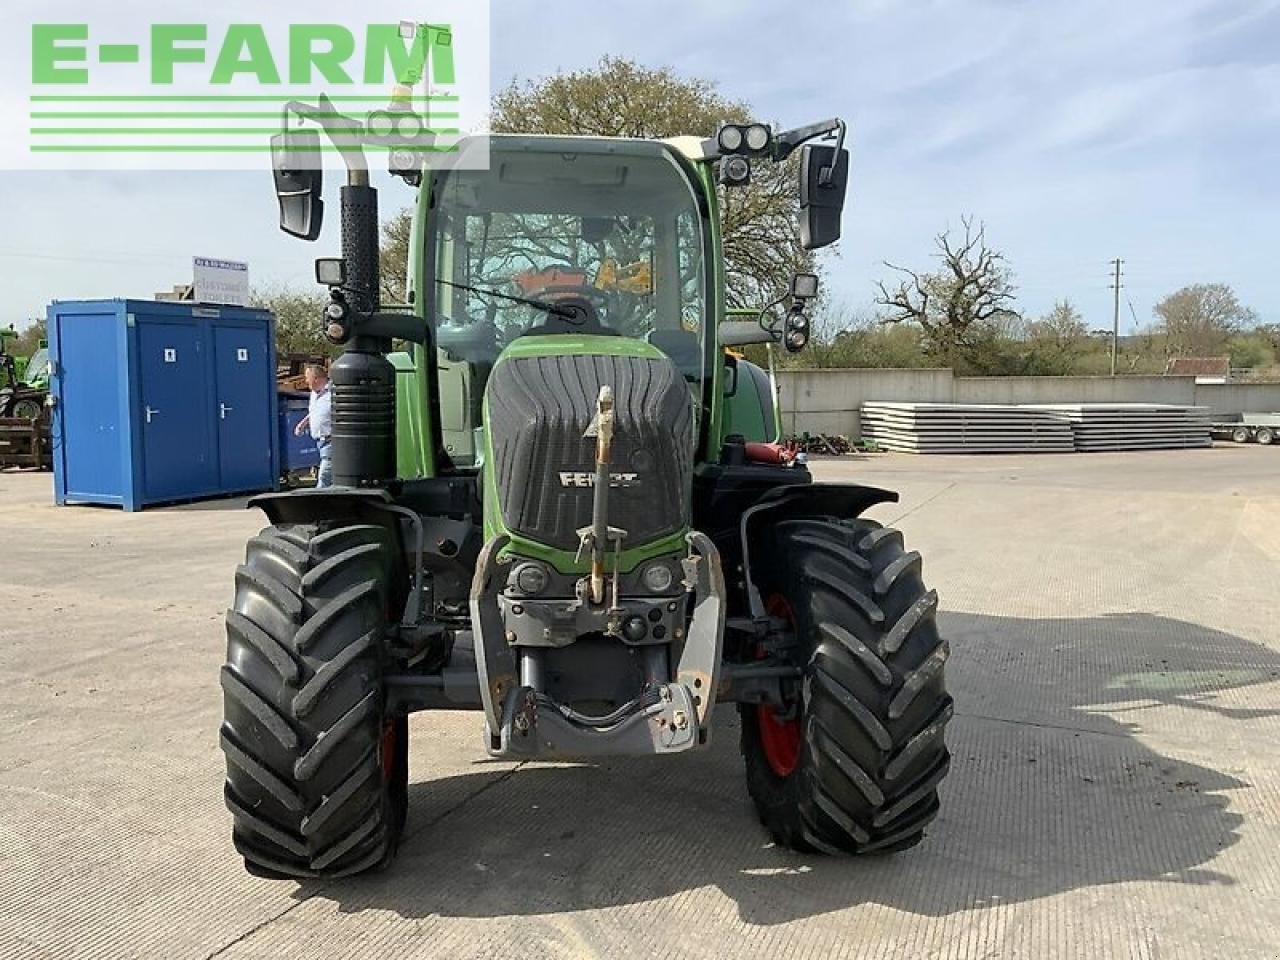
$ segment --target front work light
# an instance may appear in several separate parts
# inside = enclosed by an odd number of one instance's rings
[[[745,157],[738,155],[733,155],[724,158],[721,162],[719,179],[721,184],[727,186],[742,186],[750,182],[751,176],[751,168],[750,161]]]
[[[370,133],[376,137],[387,138],[394,136],[396,129],[396,115],[386,111],[376,111],[370,115],[367,122]]]
[[[789,353],[799,353],[807,347],[810,337],[810,324],[808,318],[801,312],[792,312],[787,319],[784,344]]]
[[[767,126],[762,124],[752,124],[745,131],[745,141],[747,149],[754,153],[760,153],[766,150],[772,139],[771,129]]]
[[[716,144],[721,155],[761,156],[767,154],[773,142],[772,130],[768,125],[759,123],[745,124],[723,124],[718,131],[716,137]]]
[[[717,142],[721,151],[728,154],[737,153],[742,147],[744,140],[744,133],[742,128],[736,125],[725,124],[720,129],[717,135]]]
[[[817,274],[807,273],[797,273],[793,278],[791,294],[795,300],[808,300],[816,298],[819,290],[819,280]]]

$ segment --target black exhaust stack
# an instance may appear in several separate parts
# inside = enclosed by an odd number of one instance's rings
[[[341,191],[342,275],[322,279],[331,289],[331,301],[325,317],[326,336],[345,350],[330,368],[333,406],[332,460],[335,487],[378,487],[396,478],[395,369],[386,356],[396,338],[427,345],[432,338],[427,324],[419,317],[402,313],[382,313],[379,259],[380,231],[377,190],[370,186],[368,165],[364,152],[360,121],[341,115],[329,98],[321,95],[318,107],[296,101],[285,104],[282,133],[273,138],[273,166],[281,212],[281,226],[288,234],[314,241],[320,234],[324,210],[321,197],[323,180],[319,133],[294,129],[292,119],[311,120],[323,128],[347,165],[348,181]]]
[[[333,421],[332,452],[334,485],[358,487],[379,486],[396,475],[395,370],[385,355],[391,348],[391,338],[362,333],[360,319],[374,316],[380,308],[379,227],[377,190],[366,184],[346,185],[341,191],[342,248],[346,272],[345,293],[351,298],[349,305],[355,315],[354,334],[330,369],[333,394]]]

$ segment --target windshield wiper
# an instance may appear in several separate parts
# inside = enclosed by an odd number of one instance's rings
[[[545,301],[505,294],[494,290],[478,288],[441,279],[437,279],[438,283],[454,288],[511,302],[527,305],[547,314],[561,317],[573,321],[578,321],[580,315],[572,308]]]

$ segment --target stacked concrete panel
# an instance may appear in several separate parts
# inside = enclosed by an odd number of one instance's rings
[[[1068,404],[1022,405],[868,402],[861,406],[862,437],[888,451],[915,453],[999,453],[1086,452],[1211,447],[1209,408],[1154,404]]]
[[[885,450],[914,453],[969,453],[1070,452],[1074,449],[1071,428],[1063,418],[1016,405],[968,405],[937,403],[902,403],[868,402],[861,407],[862,437]]]
[[[1072,431],[1076,450],[1082,452],[1098,452],[1131,450],[1199,448],[1212,446],[1210,431],[1211,413],[1210,408],[1154,404],[1054,404],[1031,407],[1068,423]]]

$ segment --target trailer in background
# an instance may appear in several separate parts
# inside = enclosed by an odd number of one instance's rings
[[[1216,419],[1211,425],[1211,432],[1214,439],[1227,440],[1242,444],[1251,442],[1263,445],[1271,445],[1280,439],[1280,413],[1244,413],[1231,418]]]

